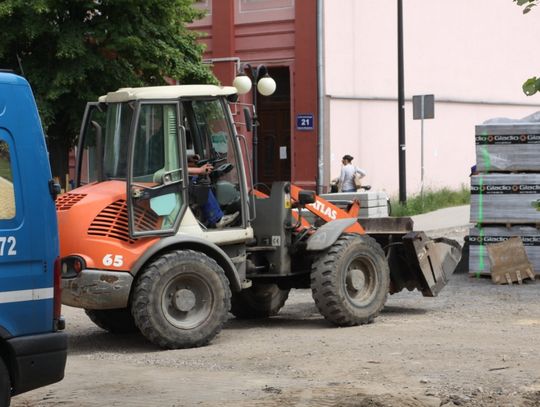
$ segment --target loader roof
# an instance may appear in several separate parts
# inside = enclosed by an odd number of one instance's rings
[[[106,95],[100,97],[98,101],[111,103],[145,99],[177,99],[181,97],[204,96],[226,96],[237,93],[236,87],[227,87],[212,85],[175,85],[173,86],[159,86],[131,88],[121,88],[114,92],[110,92]]]

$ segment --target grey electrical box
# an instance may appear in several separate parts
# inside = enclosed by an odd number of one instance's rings
[[[434,119],[434,95],[432,94],[430,95],[419,95],[413,96],[413,120],[430,119]]]

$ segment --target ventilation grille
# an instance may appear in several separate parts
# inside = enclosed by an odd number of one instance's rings
[[[74,205],[84,198],[87,194],[76,194],[66,193],[57,197],[56,202],[55,200],[56,210],[59,211],[63,211],[68,210]]]
[[[88,230],[89,235],[106,237],[123,241],[133,245],[137,239],[132,239],[129,234],[127,205],[125,200],[118,200],[105,208],[98,214],[91,224]],[[138,231],[150,231],[158,229],[159,218],[156,214],[149,210],[145,210],[135,206],[135,218],[136,216],[135,229]]]

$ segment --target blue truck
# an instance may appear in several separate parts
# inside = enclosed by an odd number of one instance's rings
[[[61,304],[59,246],[55,202],[57,186],[52,179],[45,140],[33,94],[27,81],[18,75],[2,71],[0,75],[0,407],[9,406],[12,396],[59,381],[63,378],[67,352],[67,336],[63,331],[65,325],[60,313]]]

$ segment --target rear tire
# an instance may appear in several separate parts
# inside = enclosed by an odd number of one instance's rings
[[[115,309],[97,310],[85,309],[85,312],[90,319],[99,327],[113,334],[120,334],[137,332],[138,328],[135,324],[130,308],[122,308],[120,309]]]
[[[339,326],[351,326],[369,323],[376,317],[385,304],[389,289],[390,277],[389,268],[383,251],[376,241],[368,236],[360,236],[344,234],[324,253],[312,264],[311,281],[312,294],[317,307],[322,315],[331,322]]]
[[[159,347],[171,349],[196,347],[208,344],[221,330],[228,316],[231,302],[231,292],[224,271],[214,260],[202,253],[189,250],[180,250],[162,255],[147,266],[136,283],[133,294],[132,311],[136,324],[144,336]]]
[[[0,406],[9,407],[11,398],[11,382],[9,372],[2,358],[0,356]]]
[[[253,283],[253,286],[233,295],[232,302],[231,313],[240,319],[265,318],[276,315],[284,305],[289,295],[290,289],[280,289],[277,284],[271,284]]]

